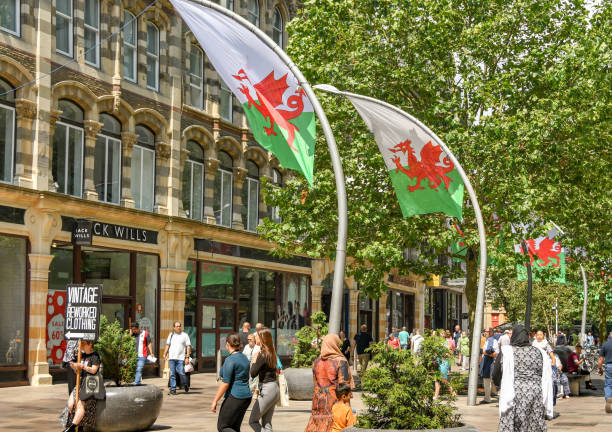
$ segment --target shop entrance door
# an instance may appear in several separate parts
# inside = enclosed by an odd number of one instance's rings
[[[235,303],[225,303],[205,301],[200,301],[199,304],[200,325],[197,346],[199,346],[198,359],[198,370],[208,370],[216,368],[216,361],[217,351],[220,350],[223,357],[228,355],[225,345],[227,336],[236,332],[236,308]]]
[[[128,329],[129,311],[129,300],[114,300],[110,301],[105,299],[103,299],[101,307],[101,315],[106,316],[107,319],[110,325],[111,324],[116,321],[118,321],[122,329]]]

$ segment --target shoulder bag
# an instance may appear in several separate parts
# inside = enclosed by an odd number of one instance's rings
[[[85,401],[94,398],[97,400],[104,400],[106,395],[103,379],[99,368],[97,373],[92,375],[88,375],[83,378],[79,395],[79,399]]]

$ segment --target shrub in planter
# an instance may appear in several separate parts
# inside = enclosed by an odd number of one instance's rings
[[[133,337],[129,335],[129,331],[121,329],[118,320],[110,324],[105,316],[102,316],[100,323],[100,333],[99,338],[94,348],[100,356],[102,365],[102,371],[104,378],[114,381],[118,387],[123,383],[130,383],[134,381],[137,358],[135,343]]]
[[[362,377],[363,394],[362,398],[368,410],[359,416],[357,426],[366,429],[430,429],[455,427],[459,425],[459,417],[453,404],[455,397],[443,388],[439,399],[434,401],[434,381],[442,379],[438,367],[438,361],[450,357],[444,338],[428,335],[422,343],[420,354],[414,355],[408,350],[397,350],[382,341],[370,348],[373,358],[368,369]],[[458,382],[452,382],[453,387],[456,391],[458,386],[462,385]]]
[[[320,344],[313,345],[313,341],[320,340],[328,334],[328,326],[327,317],[324,312],[319,311],[313,314],[311,318],[312,325],[302,327],[296,334],[297,343],[293,344],[295,350],[292,359],[291,366],[295,368],[311,368],[314,361],[320,354]]]

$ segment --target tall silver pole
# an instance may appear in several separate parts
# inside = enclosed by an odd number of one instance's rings
[[[329,333],[339,334],[341,320],[343,289],[345,269],[347,227],[348,223],[347,212],[347,203],[344,176],[340,158],[332,131],[324,111],[315,93],[299,69],[285,52],[264,32],[239,15],[217,4],[207,0],[189,0],[221,13],[237,22],[254,34],[279,56],[296,78],[313,106],[314,111],[320,122],[329,150],[334,173],[337,192],[338,234],[335,261],[332,295],[329,322]]]
[[[438,136],[420,121],[402,110],[392,105],[377,99],[348,92],[341,91],[330,85],[325,84],[323,85],[316,85],[315,88],[333,93],[352,97],[377,103],[386,107],[405,117],[418,126],[426,133],[432,137],[448,156],[457,169],[463,181],[473,206],[478,228],[480,252],[479,279],[474,324],[474,330],[472,336],[472,346],[470,360],[470,371],[468,385],[468,405],[475,405],[476,401],[479,364],[480,340],[480,336],[482,329],[483,314],[485,295],[485,286],[487,258],[485,229],[479,204],[475,193],[469,179],[465,173],[461,165],[450,150]]]
[[[580,265],[583,281],[583,293],[584,297],[583,302],[583,309],[582,313],[581,330],[580,339],[583,346],[586,341],[586,319],[587,315],[588,295],[588,290],[587,281],[584,269],[582,265]]]

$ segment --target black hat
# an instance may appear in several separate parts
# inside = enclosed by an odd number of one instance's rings
[[[133,321],[135,322],[132,322],[130,327],[133,328],[139,328],[139,323],[137,321]]]

